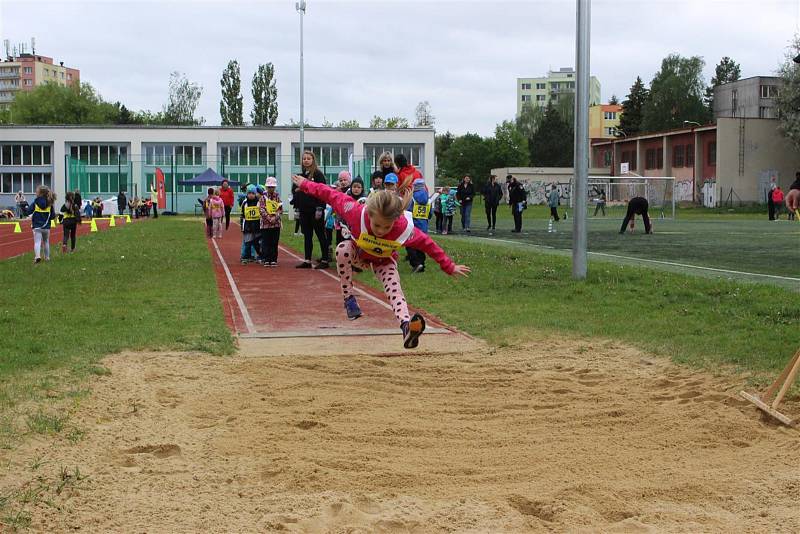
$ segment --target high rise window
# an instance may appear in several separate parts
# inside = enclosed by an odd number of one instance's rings
[[[777,95],[777,86],[773,85],[761,85],[761,98],[775,98]]]
[[[521,89],[524,90],[531,90],[531,83],[522,83],[521,85]]]

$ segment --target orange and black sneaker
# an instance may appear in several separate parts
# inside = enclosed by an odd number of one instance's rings
[[[412,349],[417,347],[419,343],[419,338],[424,331],[426,326],[424,318],[418,314],[414,314],[409,322],[403,322],[401,325],[401,329],[403,333],[404,341],[404,348],[408,349]]]

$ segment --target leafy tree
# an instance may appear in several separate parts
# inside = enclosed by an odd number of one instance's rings
[[[800,148],[800,65],[794,62],[794,58],[800,55],[800,35],[795,35],[787,50],[785,58],[778,71],[783,82],[775,100],[775,104],[782,134],[794,143],[796,147]]]
[[[556,110],[564,121],[572,128],[574,128],[575,100],[575,95],[573,94],[567,93],[560,96],[555,106]]]
[[[623,132],[628,136],[633,136],[639,134],[642,130],[642,124],[644,108],[650,96],[650,94],[640,77],[637,76],[636,80],[632,86],[626,99],[622,103],[622,108],[619,128],[617,129]]]
[[[468,173],[473,178],[489,174],[490,166],[486,141],[479,135],[474,133],[468,133],[453,139],[452,143],[439,162],[439,174],[443,180],[448,179],[456,182]]]
[[[370,123],[369,127],[372,128],[385,128],[387,127],[386,122],[387,121],[379,116],[375,115],[370,121]]]
[[[390,117],[386,119],[386,128],[393,129],[401,129],[408,128],[409,126],[408,120],[402,117]]]
[[[119,115],[119,110],[115,105],[104,101],[91,85],[86,82],[70,86],[62,86],[55,83],[46,83],[39,86],[30,91],[20,91],[11,105],[8,113],[9,121],[12,117],[15,124],[43,125],[50,124],[111,124],[116,122]]]
[[[574,134],[573,129],[563,118],[556,108],[550,103],[545,111],[544,118],[537,131],[531,140],[530,152],[532,165],[543,167],[569,167],[573,166]]]
[[[519,115],[516,119],[516,124],[517,128],[528,140],[532,139],[544,117],[544,109],[537,105],[531,105],[527,104],[523,106]]]
[[[711,85],[706,90],[705,99],[710,113],[713,114],[714,109],[713,102],[713,91],[715,87],[721,85],[739,80],[741,74],[740,65],[729,57],[725,55],[715,69],[715,74],[711,79]]]
[[[617,96],[614,94],[613,93],[609,100],[609,105],[619,105],[619,101]]]
[[[705,93],[705,85],[702,73],[704,62],[699,56],[687,58],[672,54],[662,60],[661,68],[656,74],[650,85],[650,97],[644,107],[642,125],[643,131],[656,131],[682,127],[684,121],[694,121],[702,124],[708,122],[711,117],[703,98]]]
[[[168,124],[173,125],[184,125],[189,126],[196,125],[200,125],[204,123],[204,119],[195,117],[196,110],[203,90],[199,84],[189,81],[186,76],[176,71],[171,73],[169,85],[169,95],[167,104],[164,107],[163,113]]]
[[[528,166],[530,158],[528,140],[513,121],[504,121],[496,126],[494,136],[485,140],[489,170],[485,174],[475,175],[476,188],[483,185],[488,179],[489,173],[492,168]]]
[[[435,117],[432,115],[430,103],[426,100],[418,103],[415,112],[415,127],[433,127],[435,124]]]
[[[224,126],[230,125],[235,126],[239,126],[243,125],[243,99],[241,91],[240,67],[237,60],[231,60],[223,72],[221,80],[222,96],[220,103],[220,108],[221,124]]]
[[[350,119],[352,120],[343,120],[339,122],[338,127],[341,128],[349,128],[351,129],[360,128],[359,120],[355,119]]]
[[[277,95],[276,83],[274,77],[274,67],[271,62],[259,66],[252,80],[252,95],[254,103],[254,107],[251,116],[253,125],[266,126],[274,126],[278,118]]]

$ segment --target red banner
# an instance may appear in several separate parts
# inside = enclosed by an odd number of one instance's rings
[[[156,168],[156,182],[157,204],[158,209],[166,209],[166,201],[165,182],[165,178],[163,172],[160,168]]]

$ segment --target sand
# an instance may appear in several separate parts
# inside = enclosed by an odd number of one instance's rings
[[[736,397],[743,377],[692,371],[615,343],[550,340],[530,345],[494,349],[462,338],[428,336],[428,352],[395,358],[345,352],[385,352],[385,340],[310,339],[244,343],[241,354],[227,359],[196,354],[118,354],[104,361],[112,374],[95,379],[73,420],[87,434],[74,445],[64,438],[31,440],[5,456],[0,491],[26,482],[33,476],[28,464],[41,459],[40,474],[77,466],[87,479],[34,509],[32,528],[37,531],[195,532],[199,531],[380,532],[510,532],[533,531],[640,532],[683,531],[800,532],[800,433],[761,419],[756,410]],[[327,355],[266,357],[270,354],[322,353]]]

